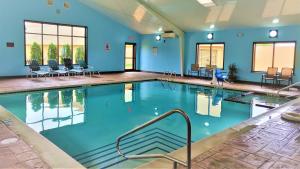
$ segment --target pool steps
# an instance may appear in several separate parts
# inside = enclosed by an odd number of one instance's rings
[[[152,128],[140,133],[131,136],[125,139],[121,143],[121,147],[125,154],[144,154],[151,151],[156,150],[161,151],[165,153],[169,153],[182,147],[185,146],[186,138],[182,137],[161,129],[157,128]],[[112,167],[127,160],[122,157],[120,157],[115,148],[115,143],[112,143],[74,156],[72,157],[88,168],[103,168],[101,169]]]
[[[265,103],[261,102],[260,104],[260,102],[256,103],[255,104],[249,101],[246,101],[242,99],[246,96],[247,96],[255,94],[254,92],[246,92],[248,93],[243,93],[243,94],[227,98],[224,99],[224,101],[226,101],[238,103],[251,105],[253,104],[258,107],[264,107],[262,108],[272,109],[278,107],[279,105],[277,106],[273,105],[269,105]],[[293,99],[291,98],[293,97],[289,98],[287,99]]]

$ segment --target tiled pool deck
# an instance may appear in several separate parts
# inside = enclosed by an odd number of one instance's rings
[[[211,169],[215,168],[222,169],[226,168],[231,169],[267,169],[271,168],[278,169],[300,169],[300,123],[294,123],[285,121],[280,118],[280,115],[254,128],[247,132],[234,137],[215,147],[195,157],[192,162],[192,168],[199,169]],[[294,111],[300,112],[300,103],[291,106]]]
[[[265,121],[264,123],[257,125],[250,130],[245,131],[241,129],[235,129],[234,132],[228,130],[221,133],[224,136],[214,136],[193,147],[193,159],[192,168],[198,169],[211,168],[233,169],[252,168],[300,168],[300,124],[288,122],[281,119],[278,113],[280,113],[285,110],[291,110],[300,111],[300,104],[294,102],[294,105],[289,105],[280,110],[274,118]],[[8,79],[0,79],[0,93],[14,92],[76,86],[114,83],[147,80],[154,80],[163,76],[159,74],[136,72],[129,73],[109,74],[93,77],[79,77],[63,78],[31,79],[24,78]],[[23,138],[16,134],[16,131],[0,122],[0,142],[8,138],[17,138],[18,142],[7,145],[0,145],[0,168],[52,168],[52,166],[43,162],[45,157],[40,155],[41,152],[36,152],[34,147],[29,146]],[[251,84],[224,84],[224,88],[239,90],[252,91],[264,93],[275,93],[276,89],[265,87],[261,88],[260,86]],[[210,86],[210,81],[191,78],[177,78],[173,81]],[[141,168],[166,168],[166,166],[158,160],[140,167]],[[209,140],[215,140],[211,142],[219,142],[215,144],[206,147],[206,150],[199,150],[196,148]],[[295,95],[300,93],[292,91],[282,93],[286,95]],[[178,155],[182,154],[180,149]]]
[[[11,169],[16,168],[50,168],[46,163],[42,161],[34,150],[18,136],[7,127],[4,123],[0,122],[0,168],[7,168]]]

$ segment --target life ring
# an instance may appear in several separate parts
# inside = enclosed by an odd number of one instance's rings
[[[284,112],[286,113],[282,113],[281,116],[282,118],[290,121],[296,122],[300,122],[300,113],[290,112]]]

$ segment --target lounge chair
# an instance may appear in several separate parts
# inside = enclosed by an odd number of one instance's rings
[[[33,75],[36,75],[38,79],[39,76],[44,77],[45,77],[45,80],[48,75],[49,75],[49,71],[43,70],[41,68],[37,60],[31,60],[29,63],[29,69],[31,77],[32,79]]]
[[[48,60],[48,65],[50,69],[50,73],[52,76],[52,78],[54,74],[57,74],[59,78],[60,75],[64,75],[64,76],[69,73],[68,71],[64,70],[62,70],[60,69],[58,64],[56,60]]]
[[[215,72],[215,76],[217,80],[219,86],[220,81],[221,83],[222,81],[222,85],[223,87],[223,82],[225,82],[228,78],[228,74],[227,76],[226,72],[222,72],[220,69],[216,69]]]
[[[95,71],[94,69],[94,67],[90,65],[89,65],[83,60],[79,60],[78,62],[80,67],[83,71],[84,75],[87,73],[89,73],[91,78],[92,74],[94,74],[94,72],[96,72],[99,76],[100,74],[100,72],[99,71]]]
[[[267,72],[262,75],[261,80],[261,88],[263,84],[263,83],[267,83],[268,80],[272,80],[273,85],[275,84],[277,75],[278,69],[277,67],[268,67]]]
[[[293,79],[293,69],[291,68],[283,68],[282,67],[281,72],[277,78],[277,84],[280,85],[280,82],[283,81],[287,81],[289,86],[291,83],[292,85]]]
[[[190,69],[188,74],[192,76],[194,74],[192,73],[197,73],[198,76],[200,76],[200,69],[199,64],[191,64],[191,71]]]
[[[65,69],[66,70],[70,73],[68,74],[73,73],[76,75],[83,73],[83,71],[80,67],[76,68],[74,68],[72,61],[73,60],[69,58],[65,58],[64,60],[63,58]]]

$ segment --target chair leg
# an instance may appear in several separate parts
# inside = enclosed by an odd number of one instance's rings
[[[264,84],[268,83],[267,82],[266,78],[264,81]]]

